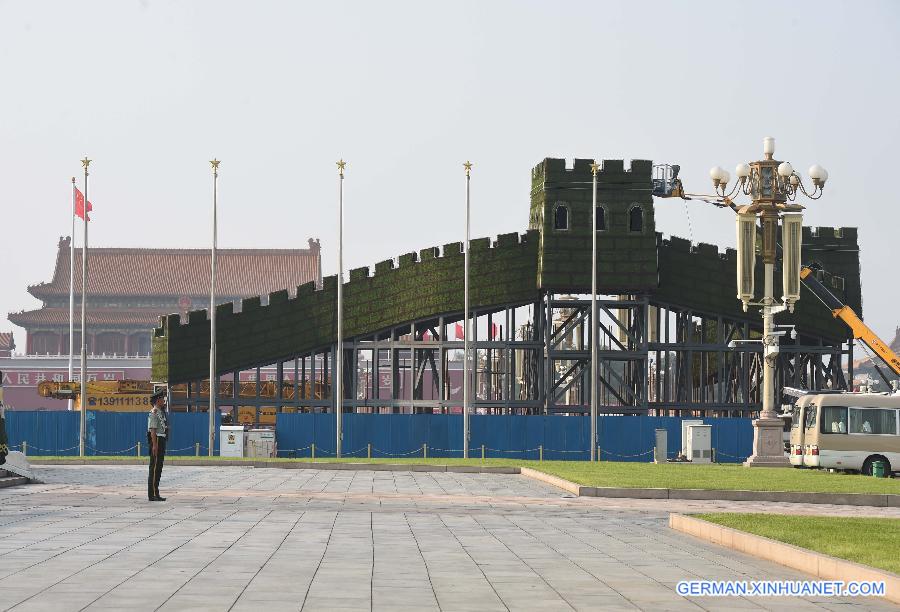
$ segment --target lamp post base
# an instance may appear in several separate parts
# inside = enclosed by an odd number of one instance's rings
[[[790,461],[783,453],[783,421],[779,418],[759,418],[753,422],[754,433],[753,448],[753,454],[742,464],[746,467],[790,467]]]

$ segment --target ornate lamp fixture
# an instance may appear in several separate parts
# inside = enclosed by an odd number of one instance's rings
[[[784,205],[795,200],[799,191],[814,201],[822,196],[829,173],[818,164],[811,166],[808,171],[813,187],[810,191],[803,183],[802,178],[794,169],[790,162],[774,160],[775,141],[773,137],[765,137],[764,142],[764,160],[738,164],[735,169],[737,179],[729,192],[727,187],[731,177],[727,171],[717,166],[711,169],[710,173],[717,195],[727,200],[731,200],[739,193],[750,196],[755,204]]]
[[[783,226],[782,239],[784,256],[783,275],[783,301],[788,310],[793,311],[794,304],[799,298],[800,255],[802,231],[802,205],[794,203],[799,193],[813,200],[821,198],[828,175],[827,171],[817,164],[810,167],[809,172],[812,188],[808,188],[790,162],[774,160],[775,139],[767,136],[764,140],[764,159],[748,163],[739,163],[735,169],[736,179],[729,190],[730,174],[718,165],[711,169],[710,174],[717,197],[737,210],[738,276],[738,296],[746,312],[754,296],[754,274],[756,250],[756,224],[759,216],[762,232],[762,257],[765,264],[774,266],[777,254],[777,228],[780,219]],[[751,204],[739,206],[732,199],[741,194],[751,197]],[[767,291],[760,306],[771,306],[774,302],[771,292]]]

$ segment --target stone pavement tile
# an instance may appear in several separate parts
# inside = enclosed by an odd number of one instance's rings
[[[419,587],[409,587],[373,588],[371,597],[373,605],[381,607],[389,607],[397,605],[404,605],[409,606],[414,605],[426,607],[437,607],[437,601],[435,595],[430,586],[426,584]]]
[[[163,604],[171,592],[169,591],[162,593],[158,592],[136,591],[128,593],[122,593],[108,594],[100,598],[85,609],[88,610],[97,610],[101,609],[110,610],[156,610],[159,606]]]
[[[567,603],[576,610],[593,611],[604,611],[609,609],[632,610],[638,609],[633,604],[626,599],[614,593],[606,595],[571,595],[566,597]]]
[[[729,612],[732,610],[753,610],[758,611],[762,609],[760,605],[744,598],[736,597],[720,598],[704,597],[685,597],[685,599],[710,612]],[[788,608],[791,608],[790,604],[786,604]]]
[[[851,600],[844,598],[833,601],[827,600],[816,603],[823,608],[836,612],[843,612],[853,609],[851,606],[856,605],[866,606],[866,609],[886,612],[890,610],[896,612],[897,606],[883,599],[865,597],[867,598],[855,598]]]
[[[310,595],[306,599],[303,604],[302,610],[314,609],[315,610],[325,610],[330,608],[336,610],[363,609],[367,610],[371,608],[371,597],[358,597],[348,596],[337,592],[314,596]]]
[[[230,608],[230,612],[295,612],[300,609],[303,600],[302,596],[298,598],[270,599],[240,599]]]

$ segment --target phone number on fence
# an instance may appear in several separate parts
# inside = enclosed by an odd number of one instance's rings
[[[150,396],[142,396],[140,397],[88,397],[88,406],[150,406]]]

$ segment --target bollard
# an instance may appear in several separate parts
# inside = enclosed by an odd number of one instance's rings
[[[371,449],[371,443],[368,443],[367,446],[367,458],[370,459],[372,458]]]
[[[711,450],[711,459],[712,463],[716,463],[716,450],[717,449],[713,448]]]
[[[137,443],[136,450],[137,448],[136,454],[139,458],[141,455],[141,443],[139,440]]]
[[[599,444],[597,447],[597,453],[596,457],[598,463],[599,461],[600,463],[602,455],[601,454],[601,448]]]
[[[427,444],[425,443],[424,442],[422,447],[423,449],[423,458],[426,459],[427,459]]]
[[[540,445],[539,448],[539,461],[542,462],[543,460],[543,445]]]
[[[22,453],[27,456],[27,441],[22,440]]]
[[[200,444],[201,443],[197,442],[195,444],[195,456],[199,457],[200,455]]]
[[[483,463],[485,459],[485,446],[483,443],[481,446],[481,459]]]
[[[655,445],[653,448],[653,455],[652,453],[654,463],[659,463],[657,455],[657,448]]]
[[[315,445],[313,442],[311,445],[311,458],[314,462],[315,460]]]

